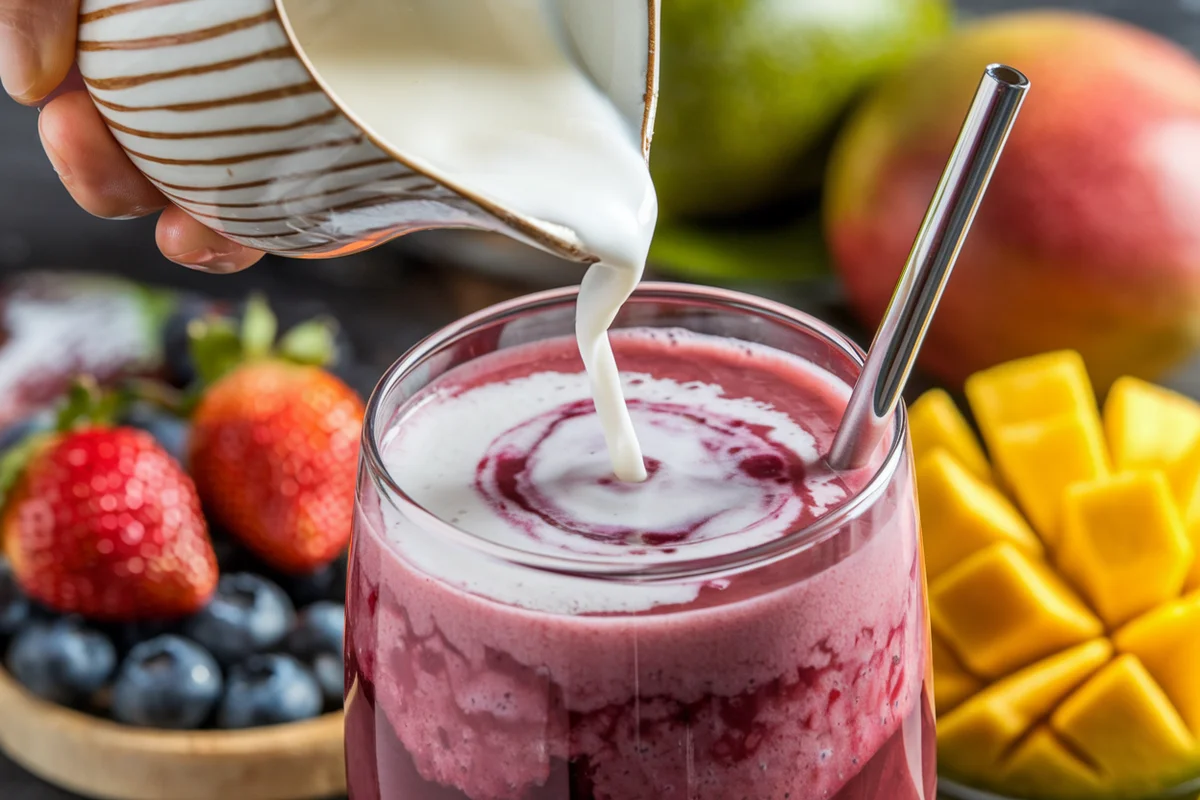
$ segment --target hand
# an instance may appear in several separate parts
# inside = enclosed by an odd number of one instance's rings
[[[41,107],[39,130],[47,156],[72,197],[85,210],[102,218],[131,219],[162,211],[157,226],[157,243],[165,256],[180,265],[211,272],[225,273],[243,270],[259,260],[263,254],[235,243],[204,227],[168,201],[135,167],[114,140],[84,88],[74,67],[79,0],[0,0],[0,80],[6,92],[22,103]]]

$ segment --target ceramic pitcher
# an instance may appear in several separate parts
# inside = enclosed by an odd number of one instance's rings
[[[290,257],[327,258],[362,251],[412,231],[435,228],[468,228],[501,233],[574,261],[594,261],[571,233],[518,213],[414,164],[422,154],[396,152],[355,122],[354,110],[344,106],[306,56],[287,13],[301,3],[329,0],[82,0],[77,61],[92,98],[116,138],[137,167],[173,202],[209,227],[246,246]],[[550,0],[580,65],[640,135],[644,154],[648,157],[657,92],[658,0]],[[616,37],[645,36],[638,63],[615,69]],[[337,0],[327,24],[370,9],[363,0]]]

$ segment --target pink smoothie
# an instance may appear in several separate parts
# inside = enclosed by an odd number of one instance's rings
[[[796,533],[862,492],[879,466],[834,475],[821,464],[848,396],[848,387],[816,365],[766,348],[680,332],[624,331],[611,337],[651,477],[639,485],[614,480],[574,341],[563,339],[501,351],[449,372],[404,406],[383,437],[381,452],[393,480],[420,509],[383,500],[373,482],[364,482],[352,556],[347,637],[347,755],[351,800],[805,800],[809,798],[934,800],[932,717],[925,688],[927,641],[913,491],[906,462],[888,483],[873,487],[863,514],[783,556],[718,573],[627,581],[521,567],[438,532],[435,517],[488,543],[551,557],[665,567],[699,558],[728,559]]]

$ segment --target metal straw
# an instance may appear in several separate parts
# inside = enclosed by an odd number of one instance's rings
[[[999,64],[988,65],[955,146],[931,202],[886,313],[874,339],[831,448],[828,462],[836,469],[852,469],[865,465],[887,430],[931,320],[1030,85],[1028,79],[1016,69]]]

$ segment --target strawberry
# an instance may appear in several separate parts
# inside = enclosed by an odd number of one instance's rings
[[[60,430],[35,436],[4,459],[4,478],[11,483],[0,517],[0,539],[22,590],[34,599],[59,612],[76,613],[95,620],[120,621],[181,616],[198,611],[214,593],[219,573],[195,486],[176,461],[146,432],[130,428],[107,427],[81,415],[75,402],[60,417]]]
[[[195,329],[194,363],[208,384],[194,409],[189,464],[202,498],[212,517],[267,563],[287,573],[310,572],[334,559],[346,548],[351,532],[359,443],[365,406],[354,391],[319,365],[331,350],[332,336],[327,325],[309,323],[294,329],[273,349],[275,321],[266,305],[256,300],[248,305],[240,336],[227,324],[212,321]]]

